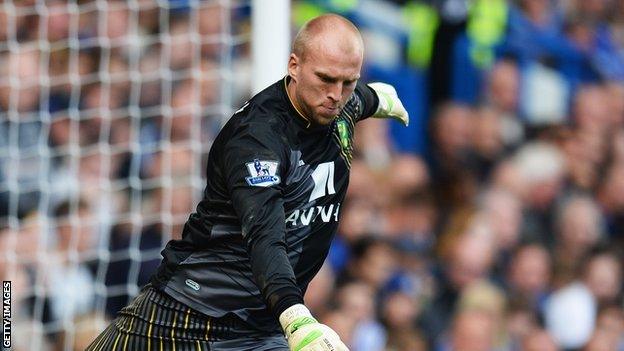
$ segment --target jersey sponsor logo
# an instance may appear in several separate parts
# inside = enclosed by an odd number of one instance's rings
[[[334,222],[338,222],[340,207],[340,202],[335,204],[330,204],[315,206],[305,209],[297,209],[292,212],[285,221],[286,225],[289,225],[293,227],[300,225],[307,226],[319,220],[325,223]]]
[[[309,202],[329,194],[335,194],[334,181],[334,161],[319,164],[312,174],[312,177],[315,185],[309,199]]]
[[[200,290],[200,286],[198,283],[191,279],[186,279],[185,282],[186,285],[192,289],[196,291],[198,291]]]
[[[246,178],[247,183],[252,186],[264,187],[268,187],[280,183],[280,177],[276,175],[279,162],[277,161],[267,161],[256,159],[251,162],[245,163],[250,175],[250,176]]]

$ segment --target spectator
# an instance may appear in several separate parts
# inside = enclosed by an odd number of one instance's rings
[[[537,329],[532,332],[523,339],[521,351],[558,351],[560,350],[556,344],[552,336],[546,331],[542,329]]]
[[[590,198],[586,196],[575,195],[571,197],[561,205],[556,221],[557,238],[554,249],[554,272],[555,286],[560,286],[569,282],[575,278],[577,273],[580,268],[579,264],[585,256],[595,246],[600,242],[602,235],[602,230],[601,215],[595,202]]]
[[[523,350],[526,348],[530,350],[540,350],[540,342],[537,341],[533,347],[523,348],[523,344],[538,328],[538,319],[537,314],[532,307],[522,301],[513,299],[512,297],[509,302],[509,306],[506,321],[506,332],[509,337],[509,345],[512,350]],[[547,349],[547,342],[541,342]],[[554,344],[552,340],[550,342]]]
[[[615,341],[615,346],[613,350],[621,351],[624,350],[624,313],[622,310],[621,306],[616,305],[604,306],[599,313],[597,323],[597,329],[611,336],[610,338]]]
[[[460,312],[455,316],[451,330],[450,340],[448,346],[443,346],[437,349],[441,351],[452,351],[456,350],[469,351],[495,351],[495,345],[496,325],[490,314],[486,312],[478,310],[466,310]]]
[[[419,312],[419,307],[417,303],[412,297],[405,293],[400,291],[392,293],[383,300],[382,315],[385,326],[391,333],[388,337],[389,342],[392,342],[394,334],[402,334],[411,332],[417,334],[417,332],[414,328],[414,322],[415,322]]]
[[[386,193],[393,198],[397,198],[406,193],[411,193],[420,190],[429,185],[430,181],[429,171],[427,166],[421,158],[413,155],[404,154],[395,156],[387,171],[387,177],[385,177],[387,184],[387,189]],[[352,184],[349,185],[351,189]]]
[[[582,278],[585,284],[589,289],[596,300],[599,308],[616,304],[621,301],[623,277],[622,274],[622,258],[613,252],[596,250],[589,255],[585,260]]]
[[[522,237],[525,240],[541,242],[548,246],[553,244],[554,239],[551,230],[553,223],[554,204],[562,189],[566,168],[562,153],[552,144],[540,142],[525,144],[515,155],[513,161],[522,180],[524,189],[521,190],[525,207],[522,226],[523,230]]]
[[[520,83],[521,76],[518,66],[514,61],[503,59],[496,63],[492,68],[489,74],[489,83],[487,87],[486,98],[487,103],[500,120],[500,134],[503,144],[507,147],[515,147],[524,140],[524,128],[518,116]]]
[[[578,91],[574,100],[573,113],[575,124],[581,129],[585,129],[594,130],[600,132],[604,132],[609,126],[609,106],[599,102],[606,99],[606,91],[600,86],[584,86]]]
[[[327,264],[325,264],[313,279],[308,286],[305,297],[305,301],[306,305],[314,315],[323,316],[329,311],[331,294],[334,288],[335,275],[331,267]]]
[[[472,138],[472,145],[475,155],[475,170],[479,178],[485,181],[489,178],[491,172],[494,166],[503,156],[504,148],[502,131],[503,131],[502,121],[494,110],[483,107],[477,110],[475,114]]]
[[[332,243],[328,259],[333,269],[337,272],[342,272],[352,258],[357,242],[362,241],[369,235],[369,231],[377,231],[381,230],[380,218],[377,211],[377,207],[369,201],[366,201],[359,197],[353,196],[352,198],[341,205],[340,211],[343,218],[339,225],[339,234]]]
[[[354,323],[354,327],[352,337],[348,343],[352,349],[365,351],[384,350],[386,343],[386,333],[379,322],[377,321],[375,316],[374,289],[365,284],[357,282],[352,282],[340,288],[337,293],[338,311],[352,319]]]
[[[472,284],[463,291],[458,304],[458,311],[480,311],[488,314],[494,324],[491,334],[494,340],[494,348],[498,350],[503,350],[508,349],[509,338],[506,334],[505,321],[507,314],[507,301],[503,290],[486,281],[479,281]]]
[[[494,250],[493,239],[467,232],[460,235],[449,243],[448,256],[444,256],[435,296],[431,302],[426,306],[420,319],[420,323],[427,336],[433,341],[446,331],[450,324],[457,307],[457,303],[462,292],[472,284],[482,279],[487,279],[493,264]]]
[[[47,286],[47,291],[50,301],[52,316],[52,320],[70,320],[77,316],[88,313],[94,306],[96,297],[95,284],[95,276],[89,264],[95,259],[94,249],[96,244],[97,233],[91,205],[84,200],[80,200],[76,203],[67,201],[57,206],[54,213],[57,223],[57,242],[45,266]],[[73,212],[71,208],[77,208],[77,212]]]
[[[0,76],[7,77],[0,86],[0,143],[0,148],[8,151],[10,146],[18,149],[11,155],[6,151],[0,154],[0,181],[5,183],[9,181],[16,181],[21,189],[29,189],[13,195],[7,191],[8,185],[2,186],[0,193],[0,214],[7,216],[10,208],[16,209],[12,216],[22,216],[36,208],[41,195],[37,185],[41,181],[47,181],[44,170],[48,165],[49,159],[36,151],[41,147],[45,147],[46,141],[38,137],[43,131],[43,122],[35,117],[39,106],[40,86],[38,82],[40,71],[40,51],[32,44],[20,46],[18,51],[0,53]]]
[[[547,250],[542,246],[538,244],[529,244],[518,247],[512,256],[509,266],[507,279],[509,294],[516,299],[528,304],[532,310],[540,310],[544,300],[548,295],[550,289],[551,273],[551,259]]]
[[[481,196],[480,206],[487,221],[492,229],[499,255],[505,264],[504,256],[508,254],[519,245],[520,239],[522,220],[522,204],[520,200],[511,193],[502,189],[487,189]]]
[[[369,168],[375,171],[380,171],[387,168],[390,164],[391,160],[391,144],[388,138],[389,132],[389,125],[387,120],[371,119],[362,123],[358,123],[356,127],[356,133],[359,137],[355,141],[355,148],[360,151],[362,160],[366,163]]]
[[[573,190],[576,190],[588,192],[593,190],[597,185],[600,175],[599,170],[603,167],[606,160],[607,150],[607,146],[604,139],[599,131],[595,130],[589,130],[578,129],[569,131],[569,135],[564,137],[563,146],[569,171],[570,181],[569,187]]]
[[[439,206],[443,208],[445,213],[449,213],[453,209],[465,207],[470,203],[476,192],[477,178],[472,162],[471,138],[473,131],[473,111],[466,106],[453,103],[447,103],[438,107],[431,122],[431,130],[433,146],[430,158],[430,165],[434,195]]]
[[[397,269],[397,265],[394,250],[386,241],[372,237],[365,237],[354,243],[353,253],[350,266],[348,268],[348,280],[356,279],[367,285],[374,291],[380,291],[390,279]]]

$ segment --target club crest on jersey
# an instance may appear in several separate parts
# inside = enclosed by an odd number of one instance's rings
[[[265,187],[271,186],[280,183],[280,177],[276,175],[279,162],[277,161],[267,161],[256,159],[254,159],[253,162],[246,163],[246,166],[250,175],[250,176],[246,178],[247,183],[252,186]]]
[[[341,145],[343,149],[348,150],[350,146],[350,137],[347,125],[347,122],[344,120],[340,120],[337,122],[338,134],[340,139]]]
[[[343,158],[350,164],[352,157],[353,147],[352,143],[353,137],[353,124],[349,122],[350,117],[341,116],[336,122],[336,126],[334,134],[341,148]]]

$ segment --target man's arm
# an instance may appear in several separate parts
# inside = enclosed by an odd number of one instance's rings
[[[320,350],[349,351],[336,333],[328,327],[317,322],[304,305],[302,293],[297,284],[295,274],[288,258],[285,240],[285,216],[283,202],[281,181],[286,172],[286,148],[279,144],[280,136],[266,124],[249,127],[238,133],[229,141],[224,150],[224,164],[226,179],[234,208],[241,222],[242,231],[247,247],[254,279],[267,303],[269,309],[279,321],[288,340],[290,350],[297,351]]]
[[[359,119],[364,119],[372,116],[376,111],[378,107],[379,103],[379,99],[377,95],[371,87],[359,80],[356,86],[355,93],[359,98],[359,102],[361,105],[360,112],[361,110],[361,115]]]
[[[224,164],[226,179],[233,206],[240,220],[242,232],[246,244],[254,279],[267,303],[269,309],[277,318],[284,310],[292,305],[303,302],[302,293],[296,283],[295,275],[287,255],[285,239],[285,218],[282,194],[282,179],[285,173],[286,161],[284,145],[279,145],[280,138],[267,126],[259,123],[240,130],[227,144],[224,150]]]

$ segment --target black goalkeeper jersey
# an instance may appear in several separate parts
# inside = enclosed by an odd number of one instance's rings
[[[153,285],[185,304],[209,316],[218,318],[232,312],[258,330],[279,331],[277,316],[290,305],[303,302],[302,297],[309,283],[321,267],[328,253],[331,241],[337,230],[341,207],[348,186],[350,163],[352,158],[354,125],[358,121],[373,114],[378,104],[377,97],[369,87],[360,82],[339,116],[328,127],[312,124],[296,111],[289,98],[286,88],[288,76],[256,95],[237,111],[220,132],[210,150],[207,166],[207,183],[202,200],[185,225],[181,240],[171,240],[162,252],[164,258],[152,281]]]

